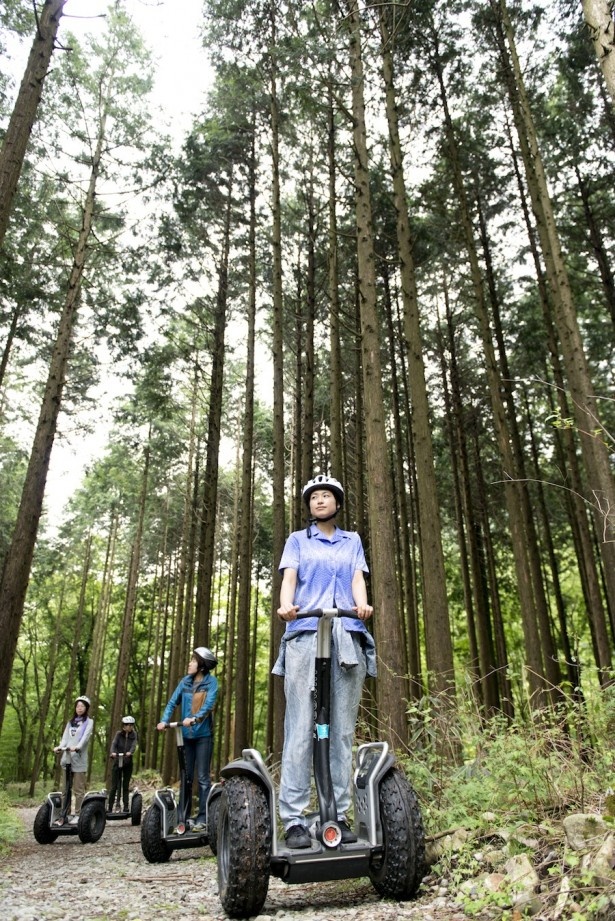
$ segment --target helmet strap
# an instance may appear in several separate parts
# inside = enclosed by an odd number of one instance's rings
[[[320,517],[318,518],[311,516],[308,517],[307,531],[306,532],[308,538],[311,538],[311,525],[320,522],[326,522],[331,520],[335,518],[340,510],[338,506],[335,511],[335,512],[325,517]]]

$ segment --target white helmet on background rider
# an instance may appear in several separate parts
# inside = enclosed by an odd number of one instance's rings
[[[75,707],[77,703],[81,702],[85,705],[86,709],[89,709],[91,702],[90,698],[85,695],[79,695],[75,700]]]
[[[205,669],[209,671],[216,667],[217,663],[217,658],[209,648],[202,646],[194,648],[193,653],[201,667],[201,664]]]
[[[121,718],[123,719],[121,720],[122,724],[131,725],[135,724],[135,720],[133,716],[128,715]]]

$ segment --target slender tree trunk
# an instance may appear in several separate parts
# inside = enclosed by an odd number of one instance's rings
[[[484,561],[481,557],[479,531],[472,494],[465,419],[463,409],[463,401],[453,325],[447,289],[445,285],[447,340],[449,357],[450,395],[451,406],[450,415],[452,429],[451,438],[452,455],[456,458],[461,509],[467,535],[469,563],[472,583],[472,597],[476,613],[476,642],[479,661],[483,703],[487,714],[492,714],[500,705],[497,677],[497,667],[506,669],[508,662],[497,660],[494,649],[486,584],[484,576]]]
[[[437,32],[433,32],[433,68],[438,81],[444,114],[446,139],[471,273],[475,307],[483,349],[497,443],[502,463],[506,503],[508,512],[524,636],[527,665],[527,675],[534,704],[539,707],[544,704],[545,681],[535,601],[527,552],[518,480],[502,396],[503,387],[497,364],[488,314],[485,291],[468,203],[459,160],[455,135],[443,75]]]
[[[301,471],[303,483],[314,475],[314,399],[315,365],[314,337],[316,299],[315,259],[316,231],[313,166],[313,152],[310,147],[309,173],[305,198],[307,213],[307,261],[305,311],[303,328],[304,338],[304,371],[302,377],[303,409],[301,438],[302,444]],[[299,493],[295,492],[298,502]]]
[[[66,578],[63,578],[57,614],[54,625],[54,631],[48,659],[45,686],[40,700],[38,732],[30,781],[29,794],[31,798],[35,796],[35,787],[39,774],[46,732],[48,732],[48,718],[51,695],[55,678],[55,673],[61,634],[64,624],[64,599]]]
[[[606,622],[606,615],[594,552],[587,508],[582,498],[583,490],[582,481],[573,433],[567,426],[555,433],[555,445],[559,464],[569,488],[566,492],[566,503],[590,625],[596,663],[599,669],[601,683],[608,682],[611,665],[611,652]],[[556,400],[561,419],[568,419],[571,415],[568,402],[555,329],[549,303],[549,293],[541,263],[517,156],[509,129],[508,132],[509,145],[531,252],[535,268],[539,296],[547,337],[547,343],[555,385]]]
[[[399,130],[390,36],[383,5],[379,15],[381,39],[382,70],[385,87],[387,121],[389,134],[389,153],[394,192],[394,200],[404,316],[405,344],[407,355],[417,477],[422,559],[429,562],[423,568],[424,587],[423,598],[427,665],[437,694],[453,694],[455,685],[452,644],[449,619],[441,525],[427,392],[413,254]]]
[[[219,269],[214,330],[205,472],[204,476],[200,550],[194,630],[195,645],[209,645],[212,577],[214,563],[216,522],[223,395],[225,334],[228,298],[228,273],[232,206],[233,176],[231,171],[224,221],[223,240]]]
[[[0,731],[3,721],[13,660],[15,653],[41,513],[51,453],[55,436],[68,364],[73,331],[80,299],[81,287],[87,255],[87,246],[93,223],[96,187],[103,153],[107,114],[105,108],[100,121],[96,146],[92,161],[89,183],[82,211],[82,223],[75,248],[65,301],[53,350],[39,417],[12,539],[5,560],[0,583]]]
[[[36,32],[13,111],[6,132],[0,153],[0,246],[2,245],[8,226],[13,198],[18,184],[31,132],[36,116],[49,66],[55,45],[55,41],[66,0],[46,0],[36,24]]]
[[[113,583],[113,575],[118,526],[118,516],[116,510],[112,509],[101,588],[94,620],[92,635],[92,643],[87,683],[85,692],[91,701],[91,713],[97,713],[104,656],[111,591]]]
[[[126,702],[131,649],[133,641],[133,628],[137,599],[137,593],[141,556],[141,548],[149,483],[150,449],[150,433],[145,451],[137,525],[132,546],[119,650],[112,707],[110,717],[108,738],[112,738],[113,732],[119,727]],[[107,784],[110,779],[111,764],[107,769]]]
[[[328,283],[330,338],[330,429],[331,475],[343,481],[344,477],[343,460],[342,394],[342,369],[340,335],[337,222],[336,203],[336,141],[333,78],[330,72],[327,85],[327,123],[328,205]]]
[[[252,585],[253,474],[254,432],[255,339],[256,305],[256,162],[255,139],[256,135],[255,114],[253,113],[248,187],[249,191],[248,280],[245,400],[244,406],[240,504],[241,509],[240,522],[237,612],[237,664],[238,672],[252,673],[250,662],[255,651],[250,642],[250,620]],[[251,713],[248,690],[252,685],[242,684],[236,688],[235,701],[236,723],[235,753],[239,754],[250,742],[249,724]]]
[[[375,613],[375,630],[380,660],[386,664],[380,670],[378,690],[379,718],[385,737],[393,744],[405,744],[407,740],[407,719],[404,706],[399,703],[408,699],[408,681],[404,673],[403,639],[397,602],[399,593],[394,553],[395,536],[393,492],[390,477],[380,354],[379,325],[376,301],[375,259],[365,117],[363,64],[361,54],[361,27],[358,2],[351,0],[346,4],[347,14],[346,23],[349,29],[352,88],[355,194],[360,317],[367,469],[367,492],[370,517],[370,550]]]
[[[612,107],[615,111],[615,26],[612,14],[612,7],[607,0],[582,0],[582,6],[585,20],[588,27],[595,51],[611,100]]]
[[[592,206],[588,184],[582,176],[578,164],[574,163],[574,169],[583,205],[583,209],[588,230],[589,240],[599,270],[608,311],[615,331],[615,275],[611,266],[608,252],[604,244],[603,236],[597,223]]]
[[[277,614],[281,584],[281,577],[278,566],[284,548],[286,523],[285,506],[285,452],[283,351],[284,347],[283,326],[281,221],[279,139],[279,108],[277,92],[278,72],[276,43],[277,39],[276,8],[278,0],[270,0],[271,47],[270,64],[270,100],[272,179],[272,245],[273,355],[273,465],[272,473],[273,505],[276,511],[273,517],[272,552],[273,563],[271,588],[272,608],[270,648],[269,691],[268,696],[269,704],[267,734],[267,750],[278,758],[281,754],[283,742],[284,699],[282,682],[273,678],[271,672],[284,628]]]
[[[491,0],[496,15],[500,53],[526,173],[527,180],[551,292],[555,323],[558,331],[576,425],[591,497],[590,501],[599,539],[611,618],[615,617],[615,488],[608,447],[601,435],[602,425],[569,282],[534,124],[516,49],[514,35],[505,0]]]

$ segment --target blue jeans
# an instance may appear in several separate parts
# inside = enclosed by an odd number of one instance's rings
[[[208,794],[211,787],[210,768],[213,746],[213,736],[207,736],[193,739],[184,739],[184,749],[186,769],[185,784],[185,796],[187,805],[185,819],[189,818],[191,814],[193,780],[196,766],[199,794],[199,806],[197,823],[206,823],[206,806]]]
[[[316,632],[302,632],[287,643],[285,663],[285,691],[286,701],[284,746],[282,756],[279,808],[280,818],[286,830],[296,824],[305,824],[304,813],[309,806],[313,758],[313,727],[314,723],[313,682],[316,641]],[[366,658],[359,636],[353,632],[352,637],[359,664],[350,668],[343,668],[339,665],[334,644],[332,648],[330,735],[330,763],[333,788],[339,821],[344,819],[351,801],[352,749],[354,733],[366,670]]]

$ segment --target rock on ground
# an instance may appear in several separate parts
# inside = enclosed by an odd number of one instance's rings
[[[60,837],[52,845],[38,845],[31,830],[37,809],[22,809],[24,834],[4,860],[0,877],[0,901],[2,921],[127,921],[173,921],[197,916],[201,921],[222,921],[226,916],[219,902],[215,859],[208,847],[176,851],[167,864],[150,865],[141,854],[140,828],[131,826],[129,822],[109,822],[100,841],[92,845],[83,845],[77,836]],[[366,879],[289,886],[272,877],[269,885],[268,896],[259,918],[263,921],[331,921],[394,921],[399,918],[417,921],[465,921],[466,916],[431,882],[427,880],[417,901],[404,903],[382,901]]]

